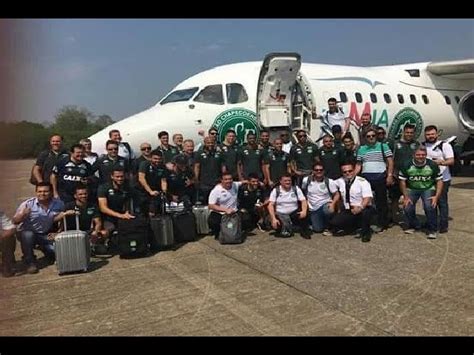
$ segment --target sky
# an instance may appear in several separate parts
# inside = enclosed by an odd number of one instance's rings
[[[52,121],[60,108],[66,105],[84,107],[96,115],[108,114],[116,121],[153,106],[179,82],[201,71],[220,65],[243,61],[262,60],[269,52],[299,52],[303,62],[368,66],[474,58],[474,19],[468,19],[289,19],[153,19],[146,20],[118,19],[44,19],[9,20],[10,36],[8,40],[9,55],[4,55],[1,64],[10,70],[14,79],[15,113],[7,116],[6,120],[39,122]]]

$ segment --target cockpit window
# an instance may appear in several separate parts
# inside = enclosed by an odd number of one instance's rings
[[[192,87],[192,88],[173,91],[164,99],[159,104],[163,105],[167,103],[176,102],[186,101],[190,99],[195,93],[198,89],[198,87]]]
[[[248,100],[248,96],[246,92],[244,87],[240,84],[236,83],[229,83],[231,84],[226,84],[227,100],[228,104],[234,104],[244,102]]]
[[[224,99],[222,89],[222,85],[211,85],[206,87],[195,97],[194,101],[198,102],[223,105],[224,103]]]

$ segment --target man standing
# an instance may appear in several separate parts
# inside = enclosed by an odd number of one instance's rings
[[[384,230],[388,227],[388,215],[387,186],[393,185],[393,159],[391,150],[386,143],[377,142],[376,137],[376,131],[370,128],[367,132],[366,137],[368,144],[360,147],[357,154],[357,162],[355,174],[358,175],[361,171],[363,176],[370,184],[372,189],[375,193],[375,204],[377,208],[378,225],[373,228],[375,232],[380,232]]]
[[[200,201],[205,204],[208,200],[210,192],[216,185],[222,173],[223,160],[220,152],[216,151],[214,141],[209,137],[204,138],[204,149],[196,154],[196,159],[194,167],[194,173],[195,179],[198,183]]]
[[[345,115],[341,108],[337,107],[337,100],[334,98],[328,98],[328,109],[323,116],[323,123],[329,131],[325,133],[331,132],[332,127],[335,125],[339,125],[342,129],[342,137],[348,131],[350,124],[350,118]]]
[[[119,147],[116,141],[108,140],[106,143],[107,154],[103,155],[97,159],[92,168],[93,172],[98,171],[99,175],[99,184],[103,184],[110,181],[110,177],[112,172],[116,167],[124,171],[128,180],[129,174],[130,169],[128,160],[118,154],[119,150]]]
[[[62,159],[67,159],[68,155],[67,151],[63,148],[62,143],[62,136],[55,134],[50,137],[49,143],[50,145],[50,149],[41,152],[38,157],[35,164],[32,169],[32,178],[31,182],[35,184],[41,182],[50,182],[50,178],[52,171],[53,167]]]
[[[167,177],[169,176],[169,172],[163,162],[162,152],[157,149],[151,152],[151,160],[142,162],[139,168],[138,177],[139,184],[137,189],[140,193],[140,202],[141,210],[145,216],[150,212],[154,213],[161,212],[158,208],[162,201],[160,197],[161,192],[166,193],[168,188],[167,181]],[[152,207],[151,212],[150,207]]]
[[[342,151],[334,147],[334,142],[333,138],[329,135],[325,135],[323,138],[323,143],[318,152],[317,160],[321,163],[324,168],[325,172],[325,176],[331,179],[335,180],[341,177],[340,166],[343,161]]]
[[[127,142],[122,142],[122,138],[119,130],[115,129],[114,129],[109,132],[109,139],[114,141],[117,143],[118,147],[118,155],[126,159],[130,165],[132,162],[136,157],[129,143]]]
[[[173,160],[174,157],[179,154],[179,150],[175,147],[169,144],[169,135],[167,131],[162,131],[158,133],[158,137],[160,141],[160,145],[156,149],[162,152],[163,160],[165,165]]]
[[[183,135],[180,133],[174,133],[172,137],[173,142],[180,153],[183,151]]]
[[[239,147],[236,142],[236,133],[232,130],[227,130],[224,142],[218,146],[217,151],[220,152],[221,157],[226,170],[232,174],[234,180],[239,180],[238,163],[238,157]]]
[[[74,144],[70,150],[70,159],[64,159],[57,163],[53,169],[53,173],[51,176],[51,182],[53,189],[54,198],[60,198],[65,203],[74,201],[74,197],[75,189],[78,184],[88,185],[89,181],[93,174],[91,165],[83,159],[83,146],[80,144]]]
[[[402,194],[400,188],[400,184],[398,179],[400,168],[405,164],[412,161],[415,150],[420,146],[420,143],[414,140],[415,132],[415,126],[408,124],[404,126],[402,138],[388,144],[393,153],[394,163],[394,184],[389,187],[389,194],[391,201],[391,217],[392,221],[395,221],[397,217],[397,213],[399,209],[398,204],[400,198]]]
[[[283,151],[283,142],[281,138],[276,138],[273,143],[274,149],[269,153],[265,162],[264,168],[268,171],[269,180],[267,185],[271,188],[280,181],[280,177],[291,172],[291,169],[289,163],[289,154]]]
[[[292,147],[290,151],[290,155],[291,167],[293,172],[297,177],[297,184],[300,185],[302,177],[311,173],[313,164],[315,163],[318,155],[318,147],[314,144],[307,141],[307,133],[303,130],[298,130],[297,135],[298,143]]]
[[[239,149],[238,154],[238,172],[240,181],[247,179],[250,174],[256,174],[260,180],[264,180],[264,171],[263,167],[264,161],[264,150],[260,148],[256,141],[256,135],[250,132],[247,136],[247,145]],[[267,180],[267,176],[265,176],[265,183]]]
[[[363,112],[361,118],[361,125],[358,130],[359,140],[359,146],[366,145],[367,143],[366,135],[369,130],[373,130],[377,128],[377,126],[371,123],[371,114],[368,112]]]
[[[449,215],[448,194],[451,181],[451,176],[449,166],[454,165],[454,153],[451,145],[440,140],[437,127],[433,125],[425,127],[425,142],[424,144],[427,150],[427,157],[435,162],[438,166],[443,177],[443,188],[438,202],[439,216],[440,214],[439,223],[439,234],[448,233],[448,223]]]
[[[411,161],[407,162],[401,167],[399,172],[400,188],[404,196],[404,209],[407,226],[404,233],[411,234],[417,229],[420,229],[420,224],[416,216],[416,203],[421,196],[427,221],[428,234],[428,238],[433,239],[437,239],[437,205],[443,190],[443,184],[442,175],[437,164],[427,158],[427,153],[426,148],[421,146],[417,148]]]

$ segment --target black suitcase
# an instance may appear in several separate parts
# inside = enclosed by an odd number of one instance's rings
[[[196,222],[195,217],[192,211],[184,212],[183,213],[175,214],[172,217],[173,222],[174,238],[176,242],[185,242],[194,241],[197,239]]]
[[[163,216],[152,217],[150,220],[150,224],[152,232],[150,243],[150,247],[155,250],[168,247],[174,245],[174,238],[172,217],[169,215],[161,215]]]
[[[117,227],[118,233],[118,252],[120,256],[138,256],[145,255],[148,251],[148,241],[150,233],[150,228],[148,219],[138,215],[133,219],[127,220],[119,219]]]

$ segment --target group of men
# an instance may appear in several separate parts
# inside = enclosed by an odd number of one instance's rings
[[[90,140],[84,138],[67,152],[63,149],[61,136],[53,135],[50,139],[50,148],[40,154],[32,169],[31,182],[35,184],[36,196],[21,203],[11,221],[2,213],[2,243],[3,275],[13,275],[13,253],[15,245],[15,225],[19,226],[17,234],[21,244],[26,273],[38,272],[33,248],[39,246],[49,262],[54,262],[53,237],[65,227],[59,223],[65,218],[69,229],[76,228],[89,231],[94,244],[105,246],[119,219],[133,219],[138,214],[151,216],[162,213],[165,201],[193,205],[197,203],[209,204],[209,228],[218,237],[222,215],[239,212],[244,222],[244,229],[274,229],[280,237],[289,237],[299,228],[302,237],[310,240],[312,232],[337,236],[355,233],[364,242],[370,241],[373,232],[381,232],[397,219],[399,199],[403,195],[404,227],[406,234],[422,228],[415,214],[416,201],[421,198],[427,219],[426,227],[430,239],[448,231],[448,192],[451,178],[448,167],[454,163],[451,145],[440,142],[436,126],[425,126],[425,142],[420,143],[414,140],[415,126],[404,126],[401,138],[393,142],[384,141],[379,128],[371,125],[370,114],[363,114],[358,147],[348,129],[347,120],[339,113],[340,124],[333,123],[329,133],[323,134],[320,147],[310,142],[304,129],[296,131],[294,144],[286,133],[270,142],[270,133],[262,129],[259,142],[255,133],[248,133],[246,145],[238,146],[236,133],[232,130],[226,131],[224,142],[218,142],[216,129],[212,127],[197,150],[193,141],[178,133],[172,136],[174,145],[169,144],[169,132],[158,132],[159,144],[154,150],[149,142],[140,144],[141,155],[137,158],[129,145],[122,141],[119,130],[110,131],[104,155],[93,154]],[[75,226],[75,214],[79,214],[80,226]],[[330,106],[330,115],[336,116],[335,108]]]

